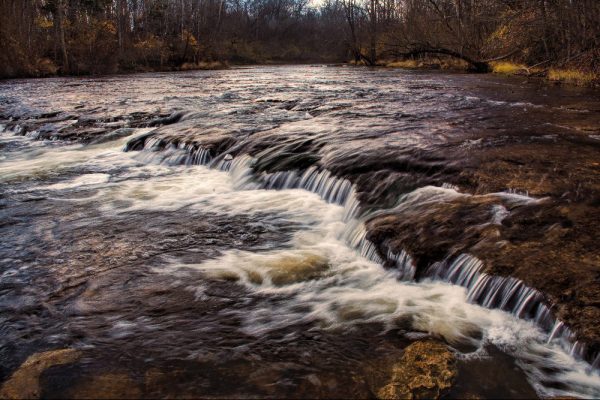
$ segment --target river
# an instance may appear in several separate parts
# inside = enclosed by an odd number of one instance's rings
[[[5,381],[32,354],[55,349],[76,349],[84,355],[75,363],[54,367],[41,375],[43,397],[73,397],[73,386],[106,375],[128,387],[130,397],[373,397],[370,371],[401,355],[406,346],[429,337],[446,342],[456,356],[459,374],[449,396],[521,398],[557,396],[600,397],[598,308],[600,265],[597,247],[600,189],[600,94],[591,90],[547,86],[541,82],[482,75],[310,65],[239,68],[227,70],[0,82],[0,320],[0,380]]]

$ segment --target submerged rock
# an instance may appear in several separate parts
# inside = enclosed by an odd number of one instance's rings
[[[2,386],[0,390],[0,398],[7,399],[21,399],[25,398],[34,399],[39,398],[41,394],[40,377],[43,372],[53,366],[68,364],[75,362],[81,357],[81,352],[74,349],[60,349],[40,353],[36,353],[29,357],[13,374]]]
[[[139,398],[142,396],[142,392],[138,385],[126,374],[114,373],[108,373],[93,377],[78,384],[69,391],[69,397],[80,399],[126,399]]]
[[[125,137],[130,136],[135,133],[135,129],[131,128],[120,128],[105,135],[91,140],[89,144],[99,144],[108,142],[120,139]]]
[[[309,254],[301,257],[291,257],[275,260],[266,266],[269,270],[268,274],[275,285],[285,285],[316,278],[323,275],[329,266],[326,259],[317,255]]]
[[[453,353],[444,344],[431,340],[416,342],[406,347],[400,360],[392,363],[384,368],[387,377],[383,386],[375,385],[373,391],[378,399],[423,399],[438,398],[444,395],[451,387],[457,375],[456,361]]]

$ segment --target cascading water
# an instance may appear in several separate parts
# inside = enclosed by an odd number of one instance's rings
[[[399,360],[406,345],[428,337],[450,345],[460,369],[452,397],[474,394],[480,397],[600,397],[599,359],[564,322],[581,323],[568,309],[574,303],[557,297],[564,320],[557,320],[555,307],[529,285],[526,267],[514,272],[520,279],[488,275],[483,263],[467,253],[497,257],[525,252],[531,259],[542,260],[545,255],[528,245],[558,238],[577,251],[593,247],[584,236],[595,231],[577,216],[595,211],[587,203],[578,208],[594,189],[590,163],[598,157],[585,142],[586,129],[557,128],[556,122],[597,126],[595,116],[546,105],[521,111],[514,101],[496,102],[485,91],[493,77],[405,75],[381,69],[359,74],[351,68],[268,67],[204,73],[167,74],[4,83],[0,89],[0,170],[1,192],[0,307],[4,313],[0,376],[9,377],[31,354],[65,348],[83,352],[84,361],[53,368],[43,374],[44,397],[68,397],[66,390],[83,382],[102,382],[104,371],[151,397],[330,397],[365,398],[377,392],[365,380],[372,368],[383,370],[387,359]],[[596,323],[582,323],[586,340],[594,340]],[[492,88],[496,97],[498,87],[525,90],[506,81]],[[69,382],[68,387],[48,387],[47,382]],[[547,96],[547,101],[571,101],[561,96]],[[558,160],[551,173],[547,172],[548,160]],[[452,255],[427,269],[425,263],[440,259]],[[133,135],[122,153],[125,135]],[[582,239],[581,246],[565,240]]]
[[[261,184],[262,189],[303,189],[317,194],[327,202],[343,205],[347,203],[353,191],[352,185],[348,180],[337,178],[329,170],[320,170],[316,167],[312,166],[303,172],[295,171],[281,171],[273,173],[262,173],[253,178]],[[170,142],[165,143],[163,139],[152,137],[147,137],[142,148],[146,151],[141,153],[141,159],[147,162],[155,162],[170,165],[209,165],[214,168],[224,171],[230,171],[234,162],[234,157],[227,153],[219,157],[213,158],[209,150],[201,146],[192,143]],[[236,158],[238,163],[247,161],[243,155]],[[356,200],[352,202],[357,205]],[[160,148],[164,151],[159,152]]]
[[[357,321],[381,322],[390,327],[404,315],[415,313],[412,329],[442,336],[451,343],[464,341],[476,343],[460,326],[467,321],[446,319],[455,312],[450,309],[434,311],[446,301],[450,307],[466,307],[463,303],[454,304],[461,295],[453,289],[402,282],[414,280],[416,271],[414,263],[405,250],[397,254],[389,251],[382,257],[373,243],[366,239],[366,230],[355,191],[348,181],[335,178],[327,171],[286,172],[278,175],[278,191],[260,190],[274,188],[272,175],[255,173],[253,169],[256,162],[252,157],[244,155],[221,160],[212,164],[213,169],[183,169],[174,176],[169,173],[162,179],[163,167],[152,167],[158,175],[149,182],[132,180],[136,175],[128,172],[129,179],[111,183],[110,174],[89,174],[85,178],[48,186],[44,190],[61,191],[93,186],[98,192],[87,200],[116,198],[100,208],[106,212],[128,213],[154,208],[161,210],[180,210],[199,204],[205,209],[222,212],[262,209],[265,202],[274,210],[279,209],[285,214],[292,210],[298,194],[288,193],[289,188],[312,191],[333,206],[320,205],[315,199],[307,199],[315,210],[307,224],[310,229],[299,237],[291,250],[271,250],[265,253],[231,251],[199,265],[182,264],[178,261],[166,271],[193,269],[218,278],[236,276],[249,288],[264,294],[292,296],[292,301],[279,304],[279,310],[257,308],[244,316],[245,330],[248,334],[261,336],[272,330],[281,329],[293,321],[309,321],[315,318],[321,319],[331,326],[351,326]],[[534,312],[526,288],[512,281],[503,284],[481,283],[481,263],[471,257],[464,256],[450,265],[437,265],[435,271],[438,277],[453,283],[472,287],[465,299],[491,307],[499,307],[522,317],[535,315],[535,322],[551,320],[549,309],[540,303]],[[75,151],[81,161],[100,155],[99,162],[116,163],[111,160],[119,154],[103,155],[104,147]],[[133,158],[168,164],[176,160],[181,164],[186,164],[185,158],[164,158],[162,153],[148,150],[148,154],[135,154]],[[559,324],[545,339],[550,347],[570,339],[568,329]],[[559,378],[570,380],[571,390],[557,392],[543,385],[539,388],[540,393],[590,393],[570,378]],[[474,307],[468,314],[476,313],[483,326],[505,326],[509,321],[501,317],[494,323]],[[544,348],[523,350],[532,357],[543,357],[546,363],[558,355]],[[194,194],[182,189],[195,187],[196,179],[201,179],[209,185]],[[537,367],[523,366],[533,377],[546,374]],[[369,261],[366,265],[348,248],[341,246],[343,241]],[[197,299],[206,297],[201,288],[194,288]],[[279,265],[289,265],[293,274],[281,271]],[[313,310],[307,313],[296,308],[300,304]],[[506,339],[491,336],[489,341],[501,343]],[[231,183],[221,182],[226,169]],[[142,166],[138,176],[146,176],[149,171]],[[387,271],[380,267],[385,263],[396,267]],[[578,345],[573,345],[574,356],[580,351]],[[148,196],[160,189],[161,196]],[[301,213],[297,222],[307,218]],[[48,158],[56,158],[55,154],[49,153]],[[174,150],[166,146],[165,153]],[[266,196],[270,191],[276,197]],[[83,201],[76,197],[71,201]],[[229,191],[231,198],[224,197]],[[117,164],[126,164],[124,159]]]
[[[439,262],[432,265],[427,272],[428,277],[445,281],[467,288],[468,300],[488,308],[497,308],[509,312],[517,317],[533,321],[549,334],[548,343],[557,340],[569,354],[581,360],[591,360],[591,369],[596,362],[598,355],[588,356],[585,344],[578,341],[572,331],[566,327],[563,322],[553,317],[542,293],[525,285],[522,281],[511,277],[492,276],[482,271],[483,263],[472,255],[462,254],[451,262]]]
[[[318,194],[324,201],[344,206],[344,220],[346,224],[342,237],[350,246],[358,251],[360,255],[377,264],[391,263],[398,272],[398,279],[410,281],[414,279],[417,271],[414,261],[404,249],[398,255],[388,249],[385,259],[380,255],[375,244],[368,240],[366,227],[358,215],[360,205],[354,188],[348,180],[337,178],[328,170],[319,171],[314,165],[303,172],[297,171],[283,171],[268,173],[255,174],[253,170],[256,160],[246,154],[235,158],[227,154],[215,163],[210,163],[210,159],[194,156],[199,151],[205,152],[204,148],[186,145],[185,149],[190,156],[177,158],[175,164],[187,164],[190,157],[199,160],[197,165],[208,165],[231,174],[238,189],[255,189],[302,189]],[[564,323],[553,317],[540,292],[527,286],[520,280],[509,277],[492,276],[482,272],[483,264],[480,260],[467,254],[462,254],[451,263],[443,262],[433,263],[424,276],[458,285],[467,288],[468,300],[483,307],[506,311],[520,318],[533,321],[549,335],[548,343],[556,340],[570,354],[578,359],[590,362],[590,370],[595,369],[600,361],[600,355],[588,356],[585,344],[578,341],[572,331],[566,327]],[[512,202],[535,201],[525,194],[510,191],[506,194]],[[153,151],[158,140],[154,139],[146,142],[144,148]],[[456,185],[444,184],[443,188],[456,191]],[[167,158],[167,163],[173,162],[173,158]],[[158,155],[162,163],[165,159]],[[494,222],[499,222],[496,216]],[[504,216],[504,209],[500,213]]]
[[[345,240],[364,257],[378,264],[383,264],[385,260],[379,255],[375,245],[366,238],[367,232],[363,223],[357,219],[360,206],[355,190],[350,181],[336,177],[329,171],[319,169],[313,166],[304,171],[281,171],[273,173],[266,173],[254,174],[253,167],[256,160],[246,154],[234,158],[227,153],[223,156],[212,159],[208,157],[195,157],[198,151],[209,153],[204,148],[193,145],[186,145],[184,154],[178,153],[177,157],[167,156],[156,152],[157,144],[163,144],[160,139],[150,137],[145,140],[143,154],[140,159],[170,165],[187,165],[190,159],[199,160],[195,165],[208,165],[213,168],[230,173],[234,179],[235,185],[239,189],[265,189],[269,190],[302,189],[318,194],[321,198],[327,202],[344,206],[344,221],[348,222],[344,235]],[[402,276],[409,280],[413,278],[415,273],[415,268],[409,255],[403,251],[395,256],[390,250],[389,257],[402,272]],[[175,145],[167,144],[164,151],[168,153]]]

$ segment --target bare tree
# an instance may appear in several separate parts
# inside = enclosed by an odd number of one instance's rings
[[[473,70],[487,71],[488,61],[509,57],[526,65],[558,66],[575,65],[600,73],[600,0],[327,0],[318,7],[310,6],[306,0],[0,0],[0,76],[46,75],[58,71],[65,74],[155,69],[176,69],[188,64],[195,65],[202,61],[226,61],[248,63],[271,61],[354,61],[374,65],[386,58],[452,57],[464,60]]]

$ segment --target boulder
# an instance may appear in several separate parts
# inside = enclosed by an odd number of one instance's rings
[[[7,399],[21,399],[26,398],[31,399],[35,399],[39,398],[41,394],[40,381],[40,376],[44,371],[53,366],[73,363],[81,357],[81,352],[77,350],[67,348],[39,353],[35,353],[26,360],[1,387],[0,392],[0,398]]]
[[[384,385],[373,390],[377,398],[382,399],[423,399],[440,398],[450,389],[457,375],[456,361],[453,353],[442,343],[431,340],[415,342],[407,347],[399,361],[386,366],[387,379]]]

